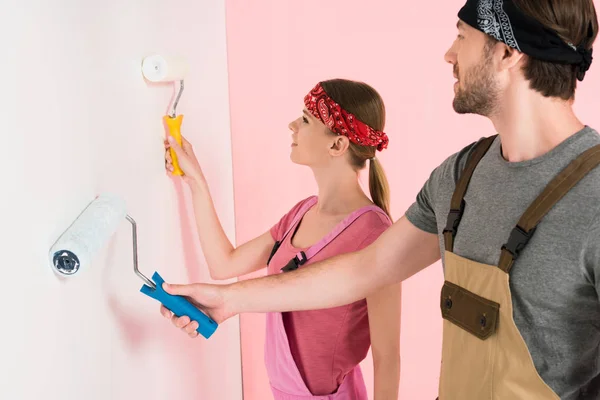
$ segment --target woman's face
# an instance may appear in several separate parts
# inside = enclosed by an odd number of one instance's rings
[[[331,159],[331,151],[340,137],[334,134],[318,119],[314,117],[304,108],[301,116],[287,125],[292,132],[291,157],[292,162],[303,165],[312,166],[321,166],[326,165]]]

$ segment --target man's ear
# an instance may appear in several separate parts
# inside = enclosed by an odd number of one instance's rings
[[[515,67],[521,63],[525,61],[525,54],[501,42],[497,44],[498,49],[496,50],[502,53],[500,64],[500,68],[504,70],[509,70]]]

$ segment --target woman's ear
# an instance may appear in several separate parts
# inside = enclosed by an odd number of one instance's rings
[[[349,147],[349,139],[345,136],[341,135],[337,135],[334,139],[331,145],[330,150],[330,154],[333,156],[338,156],[342,155],[346,152]]]

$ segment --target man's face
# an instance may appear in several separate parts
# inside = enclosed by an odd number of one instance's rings
[[[453,65],[454,76],[457,80],[454,86],[455,97],[453,103],[453,107],[456,112],[462,114],[471,113],[489,117],[497,107],[498,99],[498,86],[495,80],[493,62],[493,48],[495,44],[482,32],[473,28],[459,20],[457,24],[458,34],[452,46],[445,55],[445,60]]]

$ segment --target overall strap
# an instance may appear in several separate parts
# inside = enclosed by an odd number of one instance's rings
[[[483,139],[478,143],[471,153],[464,169],[456,185],[451,201],[450,210],[447,219],[446,227],[443,231],[445,246],[446,251],[453,251],[454,239],[456,235],[459,224],[463,214],[465,205],[464,200],[465,194],[474,171],[480,161],[487,152],[497,135],[495,135]]]
[[[385,216],[386,219],[391,222],[388,215],[380,208],[375,205],[371,205],[362,207],[348,215],[344,220],[337,224],[335,228],[325,236],[318,242],[305,251],[298,252],[295,257],[290,260],[286,266],[282,268],[283,272],[294,270],[304,264],[318,253],[330,243],[355,221],[357,219],[362,215],[370,211],[373,211]]]
[[[312,196],[304,203],[296,214],[292,222],[288,227],[286,231],[279,241],[280,243],[283,242],[288,235],[296,226],[308,211],[311,208],[316,204],[318,200],[318,196]]]
[[[507,243],[502,246],[500,259],[498,267],[507,273],[509,273],[515,261],[534,233],[537,226],[543,218],[552,208],[556,204],[582,179],[592,170],[600,164],[600,145],[597,145],[584,152],[574,160],[566,167],[548,184],[544,190],[529,207],[521,217],[516,226],[511,232]]]
[[[379,206],[372,205],[363,207],[355,211],[349,215],[342,221],[329,233],[317,243],[309,248],[305,253],[307,258],[310,259],[319,252],[338,236],[357,219],[362,215],[370,211],[377,212],[385,216],[385,218],[389,220],[389,218],[385,212],[378,207]]]

